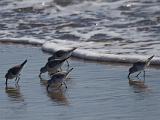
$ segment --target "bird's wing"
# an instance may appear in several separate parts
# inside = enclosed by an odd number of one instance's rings
[[[61,63],[59,62],[61,61],[55,60],[51,61],[50,60],[47,64],[49,68],[52,68]]]
[[[140,66],[145,65],[145,62],[137,62],[132,64],[134,65],[132,66]]]
[[[9,69],[8,72],[9,74],[9,72],[13,74],[14,75],[18,74],[19,73],[21,69],[19,68],[22,68],[18,65],[16,66],[15,66]]]
[[[138,70],[143,70],[146,64],[145,62],[137,62],[133,64],[133,67]]]
[[[55,55],[57,57],[62,57],[66,52],[64,50],[60,50],[56,52]]]
[[[65,78],[65,74],[59,73],[55,73],[52,77],[51,79],[53,80],[57,79],[61,79]]]

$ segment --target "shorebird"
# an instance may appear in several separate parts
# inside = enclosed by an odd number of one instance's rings
[[[65,59],[71,56],[73,52],[73,51],[77,49],[77,47],[74,47],[68,50],[59,50],[55,52],[52,56],[48,58],[48,62],[49,61],[56,59]],[[68,65],[69,68],[69,63],[66,59],[66,61]]]
[[[133,65],[129,70],[128,79],[130,76],[130,74],[132,74],[136,72],[140,72],[136,75],[137,78],[142,71],[144,72],[144,78],[145,76],[145,69],[148,65],[149,66],[150,63],[152,58],[154,57],[154,55],[150,57],[145,61],[143,62],[137,62],[133,64]]]
[[[66,79],[68,74],[73,70],[73,68],[70,69],[68,71],[61,71],[61,72],[58,72],[52,75],[51,79],[50,80],[49,79],[47,83],[48,85],[47,85],[47,92],[49,88],[51,85],[56,84],[57,85],[58,84],[59,85],[58,88],[60,88],[64,84],[67,89],[67,86],[65,82],[65,79]],[[60,85],[59,84],[60,84]]]
[[[21,64],[17,65],[9,69],[5,76],[6,80],[6,86],[9,78],[10,79],[17,78],[15,80],[18,84],[20,77],[20,72],[25,64],[26,64],[27,60],[26,60]]]
[[[55,59],[47,62],[45,66],[40,69],[40,72],[39,77],[41,77],[41,74],[47,72],[50,74],[53,74],[59,71],[59,69],[61,69],[62,64],[63,66],[64,61],[68,59],[70,57],[63,59],[64,60],[59,59]]]

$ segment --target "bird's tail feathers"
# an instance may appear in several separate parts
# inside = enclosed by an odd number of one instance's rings
[[[74,69],[72,68],[68,70],[66,74],[66,76]]]
[[[56,59],[54,60],[58,60],[62,62],[63,62],[68,59],[70,58],[70,56],[64,59]]]
[[[147,59],[146,64],[149,65],[154,56],[153,54],[152,56]]]
[[[21,68],[22,67],[27,63],[27,59],[21,64]]]
[[[77,49],[79,47],[74,47],[70,50],[68,51],[71,52]]]

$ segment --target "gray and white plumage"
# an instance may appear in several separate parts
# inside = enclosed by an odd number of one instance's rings
[[[65,60],[69,59],[67,58],[62,60],[60,59],[55,59],[47,62],[45,66],[40,69],[40,72],[39,77],[40,77],[42,73],[48,72],[49,74],[53,74],[59,71],[59,70],[63,64]]]
[[[145,74],[145,68],[150,65],[151,60],[154,56],[154,55],[150,57],[145,61],[143,62],[144,61],[141,62],[139,61],[135,63],[132,64],[134,65],[130,68],[129,69],[128,79],[130,76],[130,75],[136,72],[140,72],[137,74],[137,76],[142,72],[140,71],[144,71]]]
[[[67,89],[67,86],[65,82],[65,80],[70,72],[74,69],[72,68],[67,71],[64,71],[58,72],[52,75],[51,79],[49,81],[48,79],[47,85],[48,83],[47,87],[47,91],[49,87],[54,84],[58,84],[60,88],[63,84],[64,84]]]
[[[18,84],[20,77],[20,72],[25,64],[27,63],[27,60],[26,60],[21,64],[17,65],[13,67],[8,70],[5,76],[6,80],[6,86],[7,84],[8,79],[11,79],[16,78],[15,81],[16,79]]]
[[[48,61],[56,59],[65,59],[71,56],[73,52],[73,51],[77,49],[77,47],[74,47],[68,50],[59,50],[55,52],[52,56],[48,58]]]

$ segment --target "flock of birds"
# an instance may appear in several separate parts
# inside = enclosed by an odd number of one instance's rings
[[[47,90],[53,85],[58,84],[58,88],[60,88],[63,84],[67,88],[65,81],[68,75],[73,69],[74,68],[70,68],[69,62],[67,61],[71,56],[73,52],[73,51],[77,49],[77,47],[74,47],[68,50],[59,50],[56,52],[50,57],[49,57],[47,62],[40,70],[39,78],[40,77],[41,79],[41,75],[44,73],[48,72],[50,78],[47,82]],[[154,56],[154,55],[150,57],[145,61],[139,61],[135,63],[133,63],[133,65],[129,70],[128,78],[130,78],[130,75],[136,72],[138,72],[137,77],[143,72],[145,77],[145,68],[149,65],[151,61]],[[14,79],[14,77],[17,84],[18,84],[20,77],[20,73],[22,69],[27,62],[27,60],[24,61],[24,62],[9,69],[5,76],[6,80],[5,85],[6,83],[6,87],[8,83],[8,79]],[[67,70],[62,70],[62,66],[65,61],[67,62]]]
[[[49,57],[47,62],[40,70],[39,78],[40,77],[41,79],[41,75],[44,73],[48,72],[48,73],[50,77],[50,78],[47,82],[47,89],[48,91],[49,87],[55,84],[58,85],[58,89],[59,88],[63,85],[65,85],[66,89],[67,87],[67,86],[65,82],[65,80],[70,72],[74,69],[72,68],[70,68],[69,63],[67,60],[69,59],[67,58],[70,58],[74,50],[78,48],[74,47],[68,50],[59,50],[56,52],[50,57]],[[18,84],[20,77],[20,73],[22,69],[27,62],[27,60],[24,61],[24,62],[9,69],[5,76],[6,80],[5,85],[6,83],[6,87],[8,83],[8,79],[14,79],[14,77],[17,84]],[[66,61],[68,66],[67,69],[68,70],[62,70],[62,66],[65,61]]]

